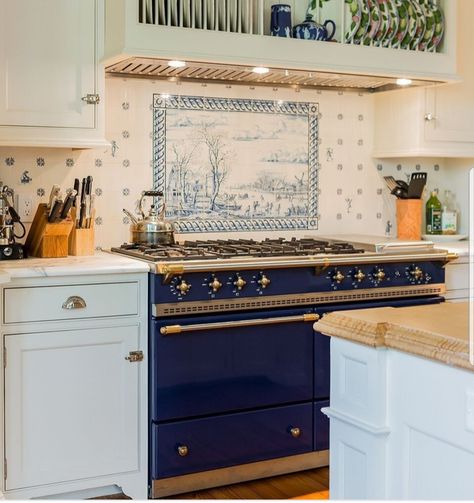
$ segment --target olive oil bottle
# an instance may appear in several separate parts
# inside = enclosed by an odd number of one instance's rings
[[[442,205],[437,196],[437,191],[432,191],[431,196],[428,200],[426,204],[426,234],[436,235],[438,234],[442,234]]]

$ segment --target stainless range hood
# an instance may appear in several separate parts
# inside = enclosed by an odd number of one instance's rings
[[[142,78],[227,83],[264,86],[282,86],[377,92],[401,88],[395,84],[398,78],[412,79],[412,86],[429,86],[459,81],[456,73],[456,2],[449,0],[443,2],[447,23],[442,49],[436,53],[337,43],[266,36],[266,35],[162,25],[157,19],[143,19],[146,5],[158,4],[158,0],[106,0],[106,42],[104,64],[107,74]],[[170,68],[167,63],[170,59],[185,60],[187,65],[183,68]],[[254,74],[251,69],[256,66],[266,66],[270,71],[264,75]]]

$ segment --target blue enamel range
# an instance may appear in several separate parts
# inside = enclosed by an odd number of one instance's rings
[[[167,495],[164,479],[247,463],[303,454],[318,464],[329,443],[328,420],[320,411],[329,401],[329,339],[313,330],[314,321],[324,314],[335,310],[390,306],[395,307],[443,302],[444,266],[448,258],[446,253],[429,249],[383,254],[365,251],[355,246],[310,240],[267,240],[260,243],[247,240],[185,243],[181,246],[140,250],[135,247],[123,251],[150,262],[152,270],[149,286],[150,306],[149,344],[150,497]],[[269,476],[272,465],[266,465],[264,474]]]

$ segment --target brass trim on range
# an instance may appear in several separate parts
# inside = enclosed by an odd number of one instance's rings
[[[313,313],[307,313],[307,314],[283,317],[279,317],[262,319],[256,319],[244,320],[225,322],[207,323],[184,325],[176,325],[164,326],[160,328],[161,335],[170,335],[197,331],[212,330],[236,328],[253,326],[281,324],[286,323],[319,321],[320,315]]]
[[[247,298],[216,299],[196,302],[186,301],[172,303],[152,304],[152,315],[156,317],[189,314],[195,314],[217,312],[236,311],[254,309],[285,307],[299,307],[307,305],[312,305],[370,300],[378,300],[401,297],[431,296],[444,294],[446,289],[444,284],[434,284],[430,285],[415,285],[400,287],[365,289],[342,291],[321,292],[253,297]]]
[[[164,276],[163,283],[169,283],[174,276],[190,273],[203,272],[210,272],[252,270],[256,270],[276,268],[283,268],[314,267],[320,270],[331,266],[375,264],[428,261],[441,261],[445,263],[456,259],[458,255],[441,250],[422,253],[372,254],[370,252],[361,254],[345,254],[326,256],[317,255],[309,256],[300,256],[292,258],[286,257],[257,258],[253,257],[233,259],[220,259],[212,260],[212,264],[207,260],[197,260],[181,262],[162,262],[154,265],[154,272]]]

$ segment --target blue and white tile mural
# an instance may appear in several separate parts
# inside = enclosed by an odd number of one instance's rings
[[[154,188],[164,192],[168,217],[176,220],[177,231],[184,232],[263,230],[300,230],[317,228],[318,186],[318,103],[165,95],[154,94],[153,99],[153,172]]]

